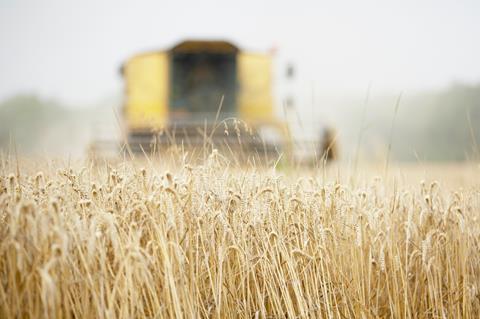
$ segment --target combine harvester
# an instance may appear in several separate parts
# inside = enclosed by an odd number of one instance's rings
[[[266,54],[245,52],[227,41],[201,41],[195,40],[182,42],[167,50],[142,53],[132,57],[125,62],[121,69],[125,85],[124,103],[121,120],[124,139],[121,144],[124,150],[132,153],[159,154],[175,149],[193,153],[209,154],[212,149],[219,149],[223,155],[242,161],[256,157],[260,159],[276,160],[283,154],[292,154],[292,140],[287,124],[275,115],[272,87],[272,55]],[[108,143],[96,142],[93,148],[96,153],[105,149]]]

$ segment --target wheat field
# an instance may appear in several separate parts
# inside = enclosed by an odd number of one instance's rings
[[[480,167],[474,165],[467,170],[438,169],[439,180],[430,180],[418,172],[405,179],[403,174],[385,176],[364,172],[354,179],[337,167],[297,173],[270,168],[235,168],[214,152],[206,162],[193,165],[182,163],[167,169],[149,162],[87,163],[76,165],[51,161],[19,162],[2,158],[0,168],[0,318],[385,318],[478,318],[480,314],[480,187]]]

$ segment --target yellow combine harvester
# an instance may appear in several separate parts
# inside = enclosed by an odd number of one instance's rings
[[[275,117],[272,89],[272,57],[267,54],[245,52],[227,41],[184,41],[165,51],[157,51],[138,54],[127,60],[122,67],[125,86],[124,117],[129,147],[136,152],[162,151],[172,146],[214,148],[227,149],[233,153],[252,153],[276,155],[288,144],[286,125]]]

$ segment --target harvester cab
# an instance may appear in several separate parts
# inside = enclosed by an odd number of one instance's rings
[[[161,151],[181,145],[186,148],[211,148],[224,149],[233,154],[265,154],[278,156],[288,143],[288,131],[284,122],[280,121],[275,115],[272,91],[272,57],[268,54],[244,52],[234,45],[225,41],[195,41],[183,41],[167,50],[139,54],[127,60],[122,67],[125,86],[124,109],[123,109],[125,129],[129,147],[135,152]]]

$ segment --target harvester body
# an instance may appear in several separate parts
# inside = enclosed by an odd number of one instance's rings
[[[159,151],[167,149],[172,146],[225,148],[234,153],[238,151],[264,153],[278,155],[287,143],[288,131],[285,124],[276,117],[272,89],[272,56],[267,54],[244,52],[231,43],[224,41],[184,41],[167,50],[151,52],[136,55],[126,61],[122,67],[125,86],[124,121],[130,148],[135,151],[150,151],[154,148]]]

